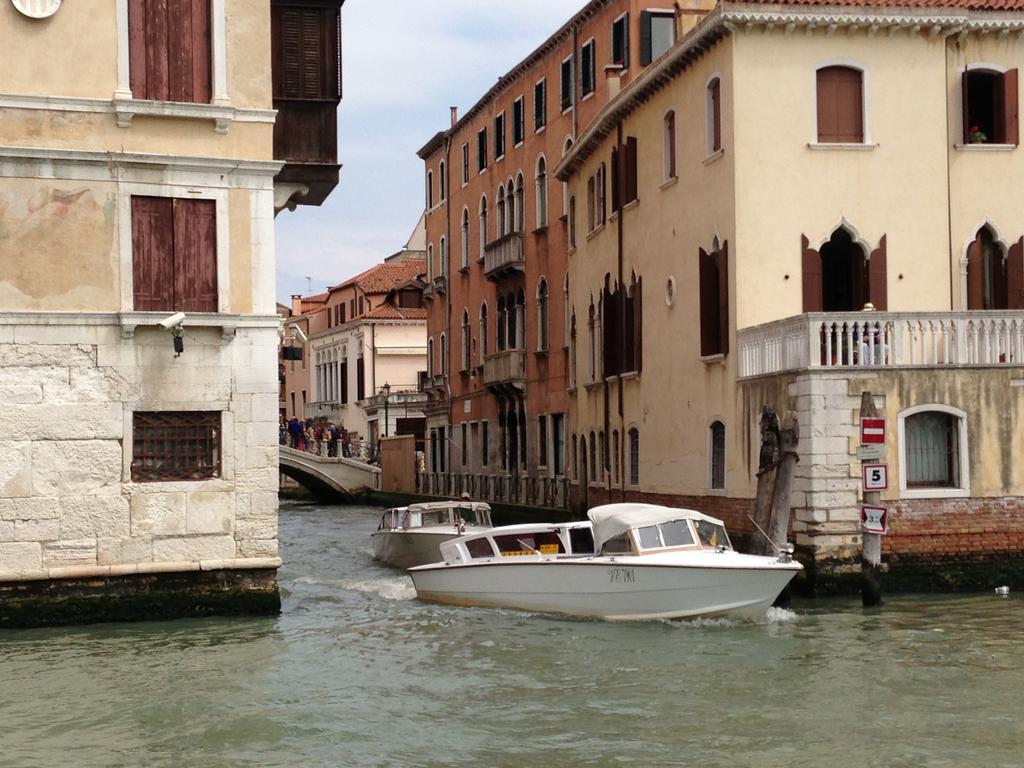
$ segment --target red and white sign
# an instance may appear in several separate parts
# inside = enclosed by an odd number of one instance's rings
[[[862,465],[863,481],[863,486],[865,491],[883,491],[888,490],[888,468],[886,464],[874,464],[866,463]]]
[[[884,534],[888,533],[888,510],[882,507],[862,506],[861,522],[862,530],[867,533]]]
[[[884,418],[861,418],[861,445],[885,445],[886,423]]]

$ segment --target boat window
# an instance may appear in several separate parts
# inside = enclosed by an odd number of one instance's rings
[[[603,544],[602,551],[605,554],[628,554],[632,552],[632,547],[628,534],[624,533],[609,540]]]
[[[702,545],[713,547],[724,546],[731,549],[731,545],[725,531],[724,527],[704,520],[697,520],[695,524],[698,536]]]
[[[685,546],[695,544],[687,522],[682,520],[678,520],[660,524],[661,532],[665,547],[670,547]]]
[[[485,537],[468,539],[465,544],[467,551],[472,558],[488,558],[494,556],[494,552],[489,540]]]
[[[574,528],[569,529],[570,541],[573,554],[594,554],[594,543],[592,530],[589,528]]]
[[[517,556],[541,554],[564,554],[564,548],[557,534],[551,531],[496,536],[494,540],[502,556]]]
[[[447,525],[450,523],[449,510],[443,509],[423,512],[421,515],[421,525],[425,526],[442,525]]]
[[[641,548],[646,549],[661,548],[662,544],[657,524],[652,526],[647,526],[637,529]]]

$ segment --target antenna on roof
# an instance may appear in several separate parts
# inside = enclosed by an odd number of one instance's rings
[[[307,295],[312,295],[312,281],[311,276],[304,276],[307,281]]]

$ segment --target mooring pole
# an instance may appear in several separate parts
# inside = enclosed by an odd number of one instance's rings
[[[755,525],[754,542],[749,548],[752,554],[769,555],[773,552],[770,542],[758,531],[767,531],[770,523],[772,497],[779,455],[780,439],[780,429],[777,415],[771,406],[763,405],[760,423],[761,443],[753,519]]]
[[[881,570],[881,534],[867,531],[862,529],[861,591],[863,607],[874,607],[880,605],[882,601],[880,576]],[[879,416],[871,392],[863,391],[860,413],[861,418],[873,418]],[[882,494],[878,491],[870,491],[864,490],[864,506],[880,506]]]
[[[799,440],[799,426],[795,412],[787,412],[780,433],[780,450],[772,499],[770,520],[767,532],[771,540],[778,548],[786,545],[792,509],[790,501],[791,495],[792,481],[799,458],[797,451]]]

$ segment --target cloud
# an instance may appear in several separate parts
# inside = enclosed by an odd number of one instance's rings
[[[339,157],[343,165],[340,184],[322,207],[280,213],[276,221],[279,300],[307,291],[306,275],[313,277],[313,292],[341,282],[388,256],[404,244],[423,210],[423,168],[415,152],[449,122],[448,105],[458,105],[464,114],[500,76],[522,60],[584,5],[583,0],[516,0],[514,13],[505,5],[469,0],[348,0],[343,9],[343,59],[344,97],[339,110]]]

